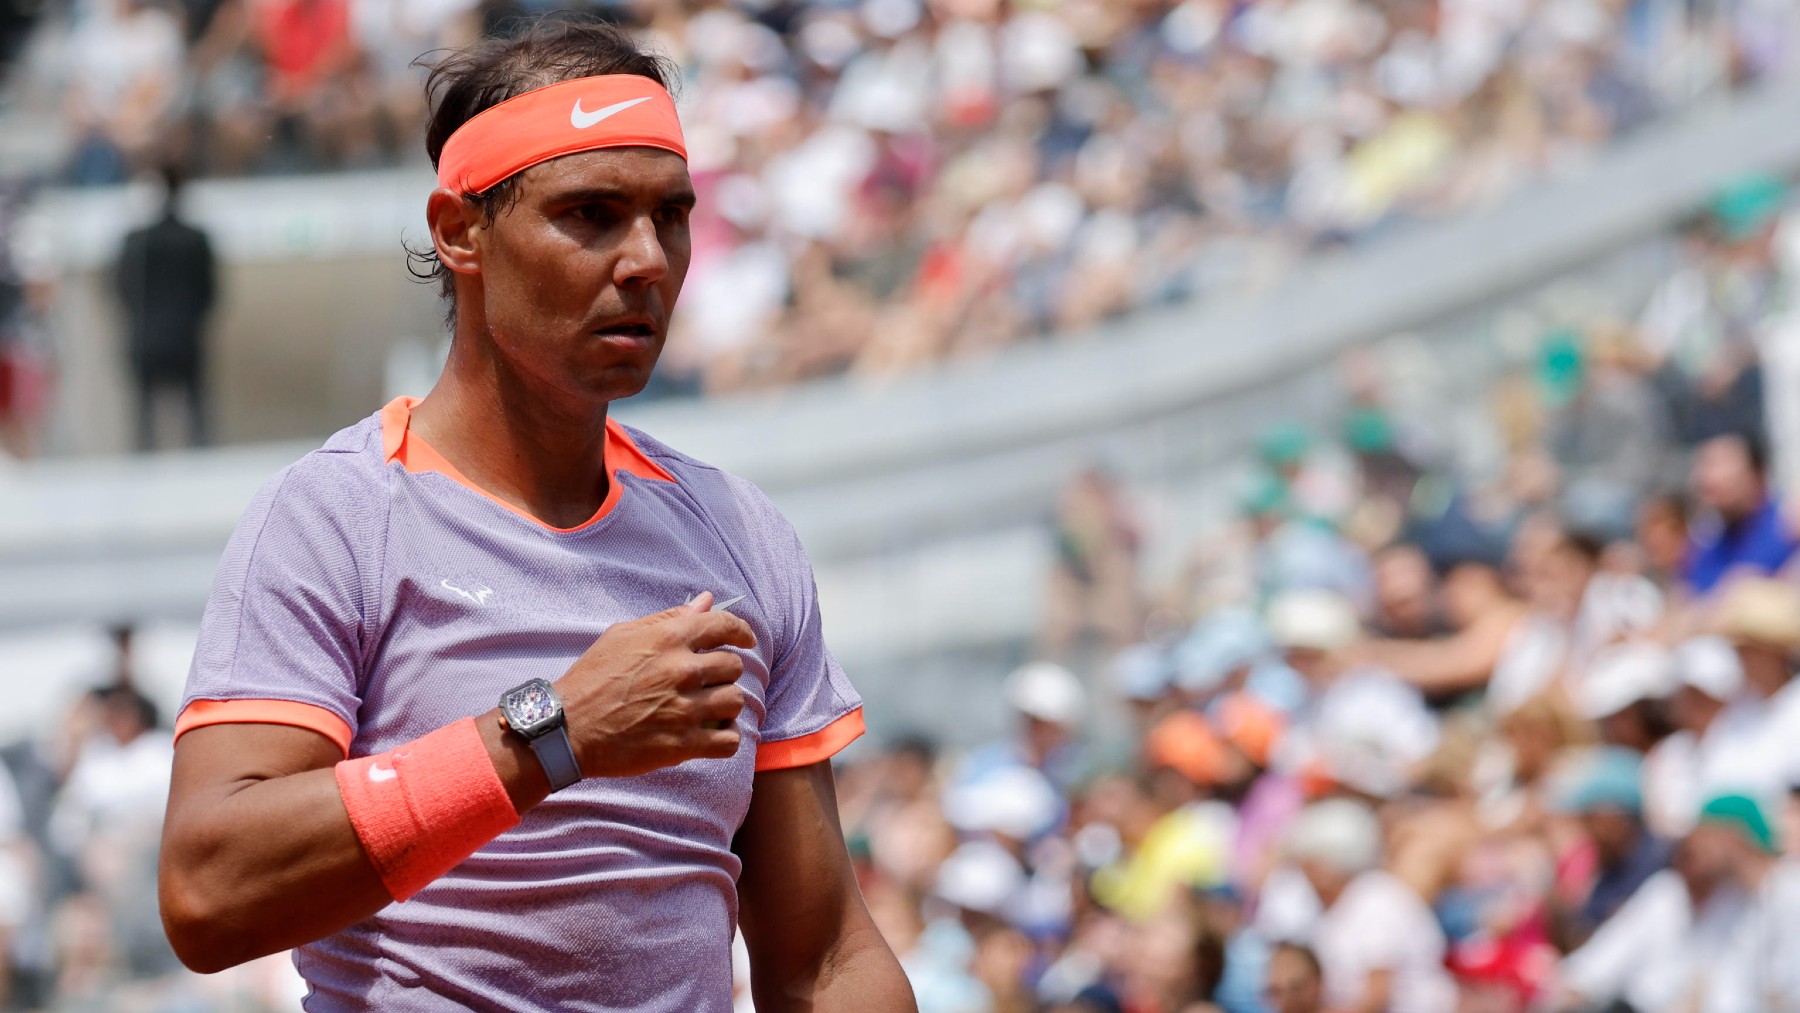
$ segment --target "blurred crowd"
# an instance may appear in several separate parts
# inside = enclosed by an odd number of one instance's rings
[[[1546,335],[1532,368],[1489,392],[1507,464],[1485,477],[1445,454],[1443,418],[1407,418],[1383,397],[1380,373],[1354,363],[1338,432],[1271,431],[1229,530],[1203,544],[1175,589],[1137,587],[1143,531],[1123,482],[1096,471],[1073,480],[1058,515],[1056,582],[1043,656],[1005,679],[1013,734],[967,753],[940,752],[929,738],[898,741],[842,773],[844,820],[876,916],[913,978],[924,1013],[1440,1013],[1800,1011],[1800,583],[1800,516],[1771,481],[1763,391],[1773,383],[1767,361],[1794,342],[1777,229],[1783,185],[1754,179],[1723,193],[1686,231],[1682,260],[1632,321],[1591,321]]]
[[[1442,416],[1408,414],[1377,354],[1346,360],[1343,407],[1331,432],[1284,426],[1265,434],[1226,528],[1198,544],[1170,587],[1144,583],[1150,532],[1130,486],[1102,470],[1077,475],[1056,508],[1042,656],[1004,679],[1010,735],[954,752],[924,733],[863,746],[840,767],[841,820],[874,916],[908,970],[925,1013],[1504,1013],[1727,1013],[1800,1009],[1800,585],[1800,514],[1778,494],[1769,447],[1793,444],[1796,250],[1784,180],[1753,177],[1723,190],[1683,228],[1674,263],[1632,319],[1582,319],[1545,334],[1527,367],[1485,389],[1499,466],[1473,469]],[[299,984],[282,956],[206,979],[180,971],[162,935],[154,896],[156,844],[173,749],[164,720],[136,686],[129,629],[118,631],[116,666],[94,674],[62,723],[0,751],[0,1008],[130,1011],[293,1008]]]
[[[115,657],[105,670],[88,673],[87,684],[57,724],[0,749],[0,1009],[111,1013],[166,1013],[230,1009],[248,1013],[294,1007],[303,990],[286,958],[265,959],[215,979],[201,979],[182,970],[164,935],[158,910],[156,867],[161,827],[170,781],[174,745],[164,717],[138,685],[131,626],[112,630]]]
[[[1082,332],[1135,307],[1264,286],[1298,255],[1403,222],[1492,203],[1526,180],[1568,169],[1652,118],[1784,71],[1797,36],[1794,6],[1750,0],[887,0],[627,0],[595,4],[516,0],[68,0],[48,5],[34,67],[47,93],[63,94],[74,137],[65,175],[76,183],[109,183],[176,159],[202,174],[282,172],[420,162],[424,105],[417,57],[554,7],[575,6],[631,24],[682,68],[684,120],[701,200],[688,293],[657,389],[676,393],[766,386],[845,371],[882,376],[920,362],[975,355],[1039,334]]]

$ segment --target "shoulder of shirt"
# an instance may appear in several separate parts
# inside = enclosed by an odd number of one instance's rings
[[[739,476],[674,449],[661,441],[634,427],[620,424],[636,446],[639,452],[675,477],[678,484],[689,484],[695,481],[707,484],[720,483],[728,487],[736,497],[753,500],[762,505],[767,505],[767,497],[755,484]]]
[[[794,538],[791,525],[762,490],[749,480],[680,452],[633,427],[625,426],[626,431],[642,455],[670,474],[696,508],[729,540],[735,541],[738,535],[754,532],[759,535],[750,541],[765,544],[778,544],[786,538]]]
[[[286,466],[271,479],[267,487],[283,498],[294,497],[319,498],[331,507],[332,512],[379,506],[386,509],[385,492],[392,477],[384,465],[379,416],[371,416],[332,435],[319,447]]]
[[[639,452],[679,478],[682,472],[697,470],[724,475],[729,475],[719,468],[676,450],[635,426],[619,423]]]

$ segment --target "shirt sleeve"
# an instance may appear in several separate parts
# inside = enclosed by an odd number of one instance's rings
[[[824,642],[815,581],[809,560],[793,528],[756,488],[738,479],[740,500],[745,501],[745,521],[760,530],[757,540],[766,547],[760,568],[766,581],[754,591],[758,606],[769,618],[775,641],[769,654],[770,673],[756,764],[757,771],[804,766],[830,758],[863,733],[862,700]]]
[[[1687,922],[1687,911],[1677,910],[1680,898],[1670,893],[1684,889],[1673,872],[1665,870],[1652,877],[1609,919],[1598,927],[1584,944],[1563,959],[1562,974],[1564,987],[1587,1001],[1602,1004],[1624,997],[1633,970],[1639,968],[1645,955],[1660,953],[1655,937],[1658,926],[1676,926]]]
[[[317,463],[338,455],[314,455],[284,472],[259,492],[234,532],[220,562],[204,615],[176,734],[217,723],[274,723],[309,728],[331,739],[347,752],[357,724],[365,633],[376,596],[382,526],[370,518],[371,497],[343,474],[348,468]]]

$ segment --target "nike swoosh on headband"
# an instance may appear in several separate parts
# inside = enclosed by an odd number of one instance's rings
[[[587,129],[618,113],[648,101],[651,97],[647,96],[615,103],[592,112],[583,111],[579,97],[571,108],[570,123],[576,129]]]

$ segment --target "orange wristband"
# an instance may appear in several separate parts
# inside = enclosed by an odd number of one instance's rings
[[[380,879],[395,899],[403,902],[520,821],[472,718],[466,718],[384,753],[339,762],[334,772],[351,824]]]

